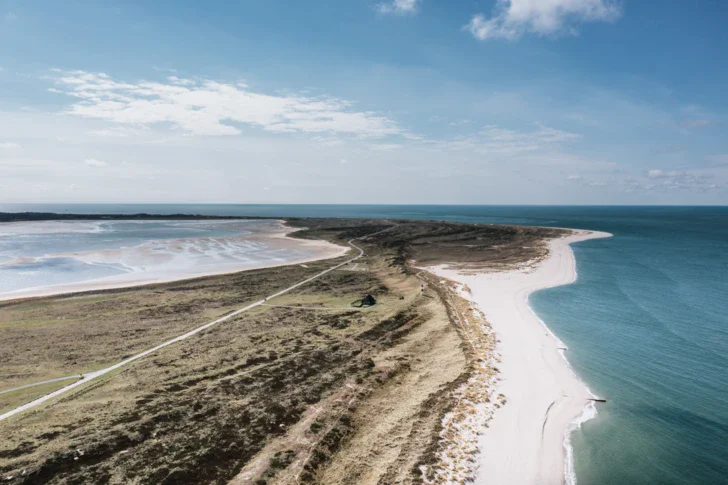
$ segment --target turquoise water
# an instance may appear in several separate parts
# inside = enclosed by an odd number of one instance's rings
[[[569,347],[568,358],[579,375],[595,393],[610,400],[599,408],[599,417],[586,423],[573,437],[578,483],[590,485],[671,484],[728,484],[728,208],[635,207],[348,206],[288,206],[266,205],[2,206],[0,210],[30,210],[119,213],[136,212],[174,213],[179,212],[226,215],[377,217],[434,219],[470,222],[505,223],[570,227],[613,232],[614,238],[588,241],[574,245],[579,280],[574,284],[538,292],[529,299],[534,310]]]
[[[579,276],[575,284],[538,292],[529,299],[534,309],[569,347],[568,359],[594,392],[610,401],[599,408],[599,416],[573,435],[576,475],[582,484],[728,484],[728,214],[726,210],[697,209],[688,211],[666,210],[644,218],[639,211],[619,219],[601,222],[599,228],[616,234],[614,240],[596,240],[574,246]]]

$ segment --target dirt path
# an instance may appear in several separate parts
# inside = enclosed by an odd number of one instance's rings
[[[0,391],[0,395],[29,388],[66,380],[77,379],[83,378],[83,375],[74,375],[70,376],[62,377],[59,378],[41,381],[13,388]]]

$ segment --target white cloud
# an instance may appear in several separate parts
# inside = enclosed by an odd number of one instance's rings
[[[393,0],[390,2],[383,2],[378,4],[376,8],[380,13],[387,14],[414,14],[418,12],[419,8],[420,0]]]
[[[4,19],[9,22],[17,20],[18,18],[16,14],[12,12],[9,12],[5,14]]]
[[[75,184],[71,184],[69,187],[71,188],[69,189],[75,190],[79,190],[80,188],[79,186]]]
[[[496,39],[516,40],[525,34],[530,33],[542,36],[565,34],[577,34],[577,24],[590,21],[612,21],[619,17],[620,9],[610,0],[498,0],[492,17],[487,18],[482,14],[476,14],[464,28],[479,40]]]
[[[197,83],[193,80],[189,79],[180,78],[176,76],[170,76],[166,79],[176,85],[189,86],[195,85]],[[244,87],[246,87],[240,83],[238,83],[239,86]]]
[[[570,175],[566,177],[567,180],[572,181],[578,181],[582,180],[583,177],[578,175]]]
[[[230,84],[204,80],[198,85],[180,85],[178,77],[174,82],[164,83],[143,81],[135,83],[117,82],[105,74],[75,71],[64,72],[54,79],[58,89],[79,100],[70,107],[68,113],[87,118],[95,118],[126,125],[141,126],[166,123],[193,135],[236,135],[242,132],[236,124],[258,127],[270,132],[320,134],[378,138],[390,135],[407,135],[396,122],[383,115],[368,111],[352,110],[353,103],[328,96],[316,98],[296,95],[271,95],[250,91],[244,83]]]
[[[347,164],[348,162],[349,161],[345,159],[341,159],[340,162],[340,164]]]
[[[89,159],[84,160],[84,163],[89,166],[96,167],[103,167],[108,165],[106,162],[91,158]]]
[[[0,149],[15,149],[20,148],[20,145],[16,143],[10,142],[2,142],[4,143],[0,143]]]
[[[647,174],[649,178],[661,178],[674,177],[679,176],[681,172],[675,171],[666,171],[659,169],[650,169]]]

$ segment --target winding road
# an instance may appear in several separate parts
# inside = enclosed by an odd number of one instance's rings
[[[226,315],[218,319],[196,328],[184,334],[167,341],[106,368],[85,374],[82,379],[19,407],[0,415],[0,422],[22,412],[38,406],[46,402],[69,392],[76,388],[116,370],[168,346],[186,339],[249,310],[265,304],[267,301],[285,294],[299,287],[319,278],[348,264],[361,258],[364,254],[364,250],[353,243],[353,241],[370,237],[390,229],[390,228],[381,231],[349,240],[347,244],[359,251],[358,255],[351,259],[336,265],[296,284]],[[15,390],[40,384],[40,383],[20,387]]]

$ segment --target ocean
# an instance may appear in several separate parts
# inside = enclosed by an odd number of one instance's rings
[[[590,240],[574,245],[578,277],[574,284],[536,292],[528,299],[533,309],[568,347],[567,356],[575,371],[593,392],[609,401],[598,406],[598,416],[582,425],[572,436],[576,474],[579,484],[596,485],[667,484],[671,485],[728,484],[728,207],[590,207],[472,206],[164,205],[0,205],[0,211],[32,211],[118,213],[141,212],[222,215],[405,218],[565,227],[605,231],[614,234],[614,238]]]

